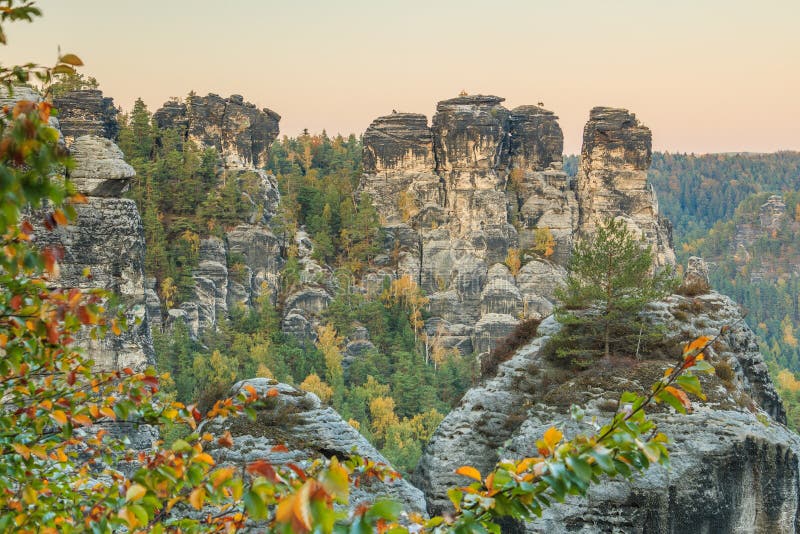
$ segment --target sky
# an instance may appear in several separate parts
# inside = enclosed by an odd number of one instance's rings
[[[397,110],[433,115],[437,101],[457,96],[459,92],[505,96],[507,108],[541,102],[560,117],[567,154],[579,153],[583,126],[593,106],[626,107],[653,130],[654,150],[695,153],[800,150],[800,0],[545,0],[213,0],[38,0],[45,16],[32,24],[15,23],[7,27],[9,45],[0,49],[2,65],[31,61],[52,65],[58,50],[77,53],[86,64],[82,71],[98,79],[105,94],[127,110],[139,96],[153,112],[171,97],[195,93],[240,94],[257,105],[281,114],[281,133],[294,136],[307,127],[312,132],[361,134],[375,117]]]

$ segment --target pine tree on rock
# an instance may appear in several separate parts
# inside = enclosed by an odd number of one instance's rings
[[[641,315],[647,303],[670,293],[675,281],[669,268],[654,273],[652,251],[631,233],[623,220],[610,219],[598,226],[594,234],[578,241],[573,252],[566,286],[559,291],[558,297],[562,304],[556,311],[556,318],[564,327],[553,338],[552,342],[557,358],[569,359],[570,364],[581,367],[590,365],[594,357],[616,355],[637,355],[645,346],[661,337],[660,332]]]

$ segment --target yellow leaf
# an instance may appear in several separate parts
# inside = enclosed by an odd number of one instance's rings
[[[551,450],[561,441],[563,437],[563,433],[554,427],[550,427],[545,433],[543,437],[544,441]]]
[[[115,335],[119,336],[121,334],[121,330],[116,319],[112,320],[112,331]]]
[[[191,493],[189,497],[189,502],[194,508],[198,510],[202,508],[205,498],[205,489],[202,487],[196,487]]]
[[[26,459],[30,458],[31,451],[28,447],[23,444],[15,443],[11,445],[15,451]]]
[[[60,425],[64,426],[67,422],[67,416],[65,412],[61,410],[55,410],[50,414],[54,421]]]
[[[469,466],[462,466],[456,469],[455,473],[470,478],[477,481],[481,481],[482,479],[481,475],[479,471],[473,467]]]
[[[139,484],[132,484],[128,489],[126,493],[126,501],[130,502],[134,502],[142,499],[147,493],[147,489],[143,486]]]
[[[31,448],[31,453],[35,456],[41,459],[45,459],[47,458],[46,447],[43,445],[39,444]]]
[[[199,462],[205,463],[212,466],[216,463],[215,462],[211,456],[207,453],[200,453],[194,457],[194,461]]]

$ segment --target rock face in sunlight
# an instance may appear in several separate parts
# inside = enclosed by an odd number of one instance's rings
[[[185,102],[175,101],[168,102],[154,114],[154,119],[160,128],[175,128],[187,138],[200,146],[216,148],[228,168],[260,168],[266,165],[270,145],[278,135],[280,116],[267,108],[259,109],[253,104],[244,101],[241,95],[232,95],[226,99],[213,93],[203,97],[191,93]]]
[[[667,224],[659,218],[654,196],[645,178],[650,159],[650,132],[625,111],[599,107],[592,111],[584,140],[582,174],[574,184],[562,168],[563,135],[555,114],[539,106],[522,106],[509,110],[502,106],[503,97],[481,95],[462,96],[440,102],[429,128],[423,114],[395,113],[375,119],[364,134],[364,172],[360,190],[374,201],[390,239],[385,248],[394,253],[374,275],[409,275],[430,295],[432,317],[425,326],[429,336],[437,335],[445,345],[466,352],[484,353],[521,318],[544,317],[553,310],[555,288],[563,281],[574,238],[604,217],[622,217],[655,248],[658,264],[675,263]]]
[[[581,532],[795,532],[800,525],[800,483],[798,461],[800,438],[783,425],[787,419],[759,350],[756,336],[742,320],[738,307],[732,300],[713,291],[691,298],[674,295],[652,305],[647,313],[671,333],[663,354],[636,361],[608,362],[581,372],[566,371],[546,357],[542,348],[558,326],[551,316],[540,325],[538,337],[500,366],[497,375],[467,392],[460,403],[443,421],[426,447],[413,481],[425,492],[431,513],[449,509],[446,488],[466,483],[453,471],[462,465],[472,465],[485,475],[499,459],[538,456],[535,443],[554,424],[568,435],[593,433],[587,422],[595,415],[601,424],[611,418],[622,390],[642,390],[661,376],[685,340],[718,332],[722,325],[734,325],[714,346],[709,359],[719,372],[701,378],[708,401],[696,404],[691,415],[677,415],[670,409],[656,409],[653,416],[660,430],[673,439],[670,470],[656,466],[631,481],[606,481],[591,488],[586,498],[571,498],[546,510],[541,518],[526,524],[507,525],[507,532],[554,533]],[[576,423],[569,418],[572,403],[586,407],[585,423]]]
[[[222,435],[226,430],[230,431],[234,445],[225,449],[213,442],[209,444],[209,450],[219,464],[243,465],[258,460],[266,460],[277,466],[291,462],[299,464],[324,456],[330,458],[336,455],[341,461],[354,454],[376,462],[388,464],[386,459],[354,428],[344,421],[335,410],[322,404],[316,395],[298,390],[291,386],[264,378],[256,378],[237,383],[232,390],[234,395],[246,385],[252,386],[261,397],[268,400],[258,408],[254,422],[245,416],[224,420],[211,420],[202,430],[210,430],[216,435]],[[353,489],[350,498],[350,508],[354,510],[361,502],[372,502],[381,497],[390,498],[403,504],[408,512],[425,512],[425,501],[422,492],[403,479],[394,481],[368,480]],[[279,394],[269,397],[266,393],[273,389]],[[273,450],[278,445],[284,445],[287,450]]]

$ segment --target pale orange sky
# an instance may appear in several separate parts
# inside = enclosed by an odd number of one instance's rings
[[[0,50],[3,65],[31,60],[51,64],[58,46],[83,58],[86,73],[96,77],[105,93],[128,110],[139,95],[153,111],[171,96],[185,96],[191,89],[199,93],[239,94],[282,115],[281,132],[294,136],[301,130],[362,133],[374,117],[396,110],[434,114],[436,101],[456,96],[460,90],[504,96],[508,107],[541,102],[560,116],[567,154],[579,152],[583,124],[594,105],[626,106],[653,130],[655,150],[706,152],[800,150],[800,0],[660,0],[551,1],[525,0],[337,0],[271,1],[261,0],[39,0],[45,16],[33,24],[19,23],[8,26],[9,46]]]

